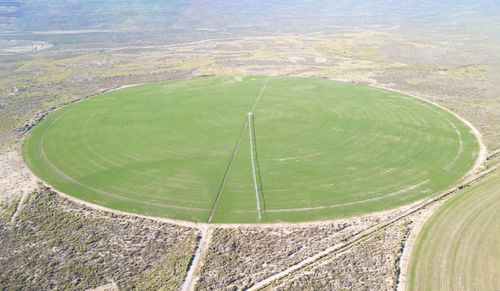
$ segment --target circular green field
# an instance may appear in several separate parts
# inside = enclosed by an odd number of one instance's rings
[[[287,77],[246,77],[242,79],[228,78],[204,78],[154,83],[108,92],[62,108],[36,126],[24,144],[24,158],[34,173],[58,190],[87,201],[115,209],[142,214],[194,221],[227,222],[259,222],[320,220],[349,216],[391,208],[413,202],[451,186],[470,170],[476,160],[479,146],[469,127],[447,111],[419,99],[398,93],[362,85],[319,79]]]

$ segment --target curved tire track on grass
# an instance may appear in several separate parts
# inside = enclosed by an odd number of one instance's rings
[[[107,192],[82,183],[73,178],[69,176],[63,172],[50,162],[46,155],[43,147],[43,143],[47,130],[45,130],[42,135],[39,145],[41,154],[43,158],[49,167],[55,171],[60,177],[70,182],[104,195],[110,196],[119,199],[129,201],[136,202],[140,204],[145,204],[149,205],[162,207],[166,208],[186,210],[193,211],[206,211],[207,209],[196,208],[192,207],[188,207],[158,203],[147,201],[134,199],[129,197],[123,197],[123,196]],[[47,129],[58,120],[65,115],[61,115],[51,122],[51,123]],[[50,185],[53,188],[57,190],[58,189]]]

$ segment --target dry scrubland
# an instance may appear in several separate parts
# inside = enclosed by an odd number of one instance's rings
[[[353,31],[348,33],[307,35],[287,35],[272,37],[249,37],[173,46],[101,49],[80,51],[60,48],[43,51],[37,54],[5,56],[0,59],[0,122],[1,142],[14,143],[23,132],[39,116],[57,106],[114,88],[130,84],[208,75],[290,75],[318,77],[380,85],[407,92],[412,92],[439,103],[472,121],[482,131],[490,145],[500,144],[500,106],[495,100],[499,93],[493,85],[500,69],[487,54],[495,52],[494,47],[488,47],[485,39],[451,35],[447,36],[448,42],[442,42],[443,35],[419,35],[418,31],[411,33],[400,32]]]
[[[38,190],[28,195],[23,207],[12,221],[9,221],[13,210],[3,212],[0,233],[2,244],[0,251],[0,288],[9,290],[18,289],[63,289],[82,290],[112,283],[123,289],[157,289],[161,287],[168,289],[177,289],[182,282],[195,247],[198,232],[194,230],[146,219],[120,216],[83,207],[57,195],[55,192],[41,186]]]
[[[4,56],[0,57],[0,140],[3,154],[0,169],[8,169],[9,179],[0,179],[0,198],[2,218],[0,224],[1,257],[0,287],[11,288],[24,284],[28,287],[94,287],[112,282],[126,289],[142,284],[163,285],[174,289],[179,286],[196,243],[197,230],[142,219],[135,219],[98,212],[70,202],[42,188],[29,195],[37,185],[16,161],[18,146],[27,132],[39,119],[59,106],[111,89],[130,84],[208,75],[274,75],[281,74],[330,78],[382,86],[424,97],[454,111],[469,120],[481,131],[490,150],[496,149],[500,143],[499,61],[488,58],[496,51],[482,37],[465,39],[463,35],[429,34],[398,32],[353,31],[335,34],[324,33],[306,36],[287,35],[272,37],[250,37],[174,46],[73,51],[54,47],[35,54]],[[199,288],[217,289],[221,281],[236,288],[250,285],[259,279],[301,260],[340,240],[357,229],[355,223],[346,227],[333,223],[318,226],[268,229],[247,227],[238,229],[216,228],[200,274]],[[403,220],[399,225],[391,226],[360,242],[344,252],[334,254],[275,283],[274,287],[280,289],[354,288],[393,289],[399,270],[398,260],[403,242],[413,224]],[[228,255],[238,261],[259,269],[261,273],[239,273],[224,266]],[[215,275],[220,276],[220,281],[213,280]]]
[[[374,225],[379,222],[385,217],[391,217],[397,215],[399,211],[387,212],[344,220],[339,220],[329,223],[298,225],[285,224],[281,225],[261,227],[255,226],[226,227],[222,228],[214,226],[210,238],[210,243],[204,254],[203,262],[198,274],[199,279],[195,289],[200,290],[212,289],[217,290],[236,290],[247,289],[262,280],[300,262],[305,258],[312,256],[329,247],[341,242],[365,229]]]
[[[399,260],[412,224],[411,219],[406,219],[382,230],[342,252],[333,254],[312,265],[273,284],[267,289],[280,290],[392,290],[396,289],[399,272]]]

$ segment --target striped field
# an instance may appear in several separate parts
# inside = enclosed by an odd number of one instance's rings
[[[450,113],[419,99],[391,91],[355,84],[319,79],[288,77],[245,77],[241,79],[222,77],[171,81],[144,85],[108,92],[62,108],[36,126],[24,144],[24,158],[33,172],[58,190],[87,201],[115,209],[149,215],[193,221],[230,222],[265,222],[319,220],[350,216],[404,205],[433,194],[457,182],[473,165],[478,155],[478,143],[470,128]],[[253,133],[250,145],[250,125]],[[250,147],[253,151],[253,169]]]
[[[469,188],[458,192],[455,196],[448,201],[427,221],[419,235],[412,254],[408,271],[407,290],[500,290],[500,172],[497,171],[480,183]]]

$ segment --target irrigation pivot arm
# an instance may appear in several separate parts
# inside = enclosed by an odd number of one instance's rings
[[[261,213],[260,202],[258,192],[255,169],[254,156],[253,148],[252,129],[251,125],[252,123],[252,112],[248,112],[249,135],[250,141],[250,147],[251,159],[253,178],[255,191],[257,206],[258,212],[258,216],[259,222],[261,219]]]

